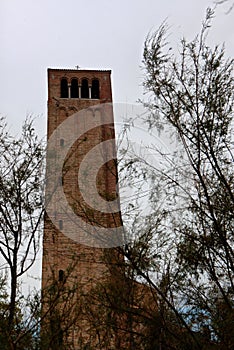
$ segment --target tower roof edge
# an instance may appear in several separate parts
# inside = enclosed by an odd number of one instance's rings
[[[81,68],[77,69],[61,68],[47,68],[48,71],[60,71],[75,72],[79,71],[80,72],[102,72],[111,73],[111,70],[109,69],[79,69]]]

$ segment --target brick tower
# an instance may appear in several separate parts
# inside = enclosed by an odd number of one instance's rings
[[[110,252],[112,247],[118,244],[103,241],[103,232],[112,232],[112,239],[114,228],[122,226],[119,210],[103,210],[102,199],[108,208],[112,201],[118,201],[116,191],[117,173],[115,160],[110,158],[109,153],[114,154],[115,148],[111,84],[111,71],[90,70],[48,69],[48,142],[55,142],[56,150],[52,157],[52,168],[48,169],[51,164],[48,160],[53,152],[49,150],[47,156],[47,172],[46,193],[50,201],[44,222],[42,279],[43,301],[43,314],[42,327],[46,349],[82,349],[96,342],[90,338],[90,325],[86,314],[83,309],[87,296],[99,281],[110,274],[105,258],[106,252]],[[97,159],[97,153],[91,151],[101,143],[105,146],[101,152],[103,157],[102,166],[96,169]],[[64,153],[63,163],[59,173],[54,178],[58,156]],[[86,164],[83,168],[83,184],[78,182],[78,175],[82,164]],[[92,188],[90,173],[95,177],[96,189]],[[103,118],[103,112],[99,107],[105,104],[107,112]],[[58,193],[62,194],[63,201],[67,206],[62,206]],[[92,201],[97,194],[98,193],[100,200]],[[78,136],[73,139],[75,129]],[[66,145],[71,142],[67,150]],[[80,224],[75,223],[76,218]],[[85,158],[88,153],[90,158]],[[71,124],[65,124],[71,120]]]

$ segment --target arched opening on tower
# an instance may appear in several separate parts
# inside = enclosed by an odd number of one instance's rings
[[[89,93],[88,80],[86,79],[82,79],[81,94],[81,98],[89,98]]]
[[[78,80],[76,79],[72,79],[71,82],[71,98],[77,98],[79,97],[78,86]]]
[[[61,93],[61,98],[68,98],[68,83],[66,78],[63,78],[61,81],[61,90],[60,95]]]
[[[99,99],[99,81],[98,79],[94,79],[92,82],[91,93],[91,98],[94,99]]]

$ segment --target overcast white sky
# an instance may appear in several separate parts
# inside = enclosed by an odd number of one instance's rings
[[[142,89],[143,73],[140,68],[144,41],[149,30],[156,29],[166,17],[171,27],[171,39],[175,48],[177,39],[183,35],[191,40],[199,30],[207,6],[212,6],[213,0],[98,0],[39,0],[0,0],[0,115],[6,116],[13,131],[18,130],[28,113],[41,116],[36,121],[42,137],[46,132],[47,82],[47,68],[73,68],[77,65],[83,68],[106,69],[112,69],[112,83],[114,102],[124,102],[133,103],[142,97]],[[226,42],[227,51],[228,55],[233,56],[234,52],[233,10],[231,14],[225,15],[228,6],[219,6],[210,38],[211,44]]]
[[[0,0],[0,41],[1,45],[0,54],[0,113],[8,118],[12,127],[18,127],[28,112],[36,116],[40,115],[38,122],[42,133],[45,133],[46,117],[47,85],[47,68],[73,68],[77,65],[83,68],[106,69],[112,69],[113,98],[115,102],[135,102],[142,94],[141,84],[143,80],[141,66],[143,42],[148,32],[152,29],[156,29],[167,16],[171,29],[171,36],[172,42],[183,35],[192,38],[198,32],[206,7],[212,5],[213,0],[120,0],[116,1],[108,0],[90,0],[86,1],[74,0]],[[211,36],[211,43],[226,42],[228,55],[233,56],[234,48],[233,13],[225,15],[226,6],[221,6],[218,10]]]

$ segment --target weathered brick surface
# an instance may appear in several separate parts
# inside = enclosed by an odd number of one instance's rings
[[[44,311],[48,310],[48,297],[46,294],[49,286],[53,284],[59,287],[59,271],[62,270],[67,278],[65,286],[78,286],[76,291],[73,295],[74,303],[81,302],[84,293],[88,293],[91,287],[98,281],[106,276],[107,272],[107,267],[103,261],[104,249],[90,247],[76,243],[62,233],[53,224],[46,214],[44,225],[43,250],[42,283],[44,298]],[[48,139],[59,124],[72,114],[85,108],[102,103],[108,103],[112,102],[110,71],[78,70],[69,70],[48,69]],[[102,141],[114,138],[113,119],[113,113],[110,113],[110,126],[105,126],[97,127],[89,131],[80,139],[75,142],[67,156],[63,174],[62,185],[68,202],[76,214],[84,220],[90,223],[94,223],[104,227],[115,227],[120,225],[120,213],[114,214],[104,214],[89,207],[85,202],[79,190],[77,178],[80,163],[86,154],[95,146]],[[60,98],[60,82],[65,76],[70,83],[72,78],[77,78],[80,85],[82,78],[87,78],[90,86],[92,79],[98,79],[100,84],[100,99]],[[116,197],[116,183],[117,175],[116,166],[114,161],[110,161],[102,167],[99,171],[97,179],[98,189],[101,196],[108,197],[112,199]],[[68,339],[75,338],[76,347],[73,349],[80,349],[78,342],[80,338],[89,339],[88,331],[89,327],[88,322],[82,315],[77,323],[70,329]],[[92,190],[87,182],[87,190],[92,196]],[[61,328],[66,322],[62,320]],[[79,119],[75,127],[79,127]],[[54,209],[56,214],[56,202]],[[60,310],[64,309],[62,304]],[[60,220],[62,215],[58,215]]]

